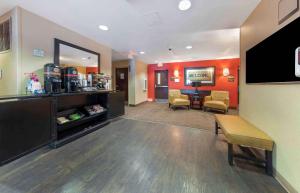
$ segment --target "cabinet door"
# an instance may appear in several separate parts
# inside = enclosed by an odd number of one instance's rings
[[[108,100],[109,119],[113,118],[124,115],[125,113],[125,92],[111,92],[113,93],[109,93]]]
[[[28,99],[24,100],[0,103],[0,165],[15,159],[40,147],[48,144],[52,141],[55,136],[53,129],[54,129],[54,100],[50,97],[44,98]]]

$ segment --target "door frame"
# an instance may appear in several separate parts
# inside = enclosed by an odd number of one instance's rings
[[[154,86],[153,84],[154,90],[154,101],[161,100],[163,99],[157,99],[156,96],[156,85],[155,87],[156,83],[156,74],[157,72],[166,71],[167,72],[167,76],[168,90],[169,93],[169,70],[167,69],[162,69],[158,70],[154,70]],[[167,98],[168,100],[168,95]]]
[[[115,69],[115,73],[114,71],[115,75],[115,90],[117,90],[117,70],[120,69],[127,69],[127,77],[128,75],[127,80],[127,100],[129,100],[129,67],[124,67],[126,66],[122,67],[116,67]],[[124,98],[126,99],[126,97]],[[126,100],[124,101],[126,102]]]

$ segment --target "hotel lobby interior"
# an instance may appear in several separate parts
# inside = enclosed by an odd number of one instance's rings
[[[113,0],[65,1],[1,0],[0,7],[0,193],[189,193],[300,193],[300,102],[300,19],[299,0],[214,0]]]

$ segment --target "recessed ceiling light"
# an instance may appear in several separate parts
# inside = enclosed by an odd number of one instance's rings
[[[103,30],[104,31],[108,31],[109,30],[108,26],[104,25],[99,25],[99,29]]]
[[[143,51],[138,52],[142,55],[146,53]]]
[[[192,49],[194,47],[190,46],[186,46],[186,49]]]
[[[189,8],[190,10],[191,5],[191,1],[189,0],[182,0],[180,1],[178,6],[179,10],[184,11],[188,10]]]
[[[88,58],[83,57],[82,60],[86,60]]]

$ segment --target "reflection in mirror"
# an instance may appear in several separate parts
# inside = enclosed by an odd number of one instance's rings
[[[102,89],[109,89],[109,78],[100,73],[100,54],[96,52],[81,47],[61,40],[55,39],[55,56],[54,63],[60,66],[61,71],[62,85],[62,89],[66,92],[86,91]]]
[[[93,85],[93,76],[95,76],[99,71],[100,70],[98,66],[98,55],[88,52],[73,47],[67,46],[69,45],[60,44],[59,51],[60,49],[59,61],[60,67],[65,70],[63,70],[64,76],[64,89],[68,92],[72,92],[76,91],[76,83],[78,87],[92,87]],[[77,79],[76,79],[74,75],[78,74]]]
[[[88,52],[77,49],[66,45],[60,44],[60,52],[59,63],[61,67],[73,67],[77,68],[78,72],[79,73],[83,75],[85,74],[86,75],[90,73],[98,73],[98,55],[93,54]]]

